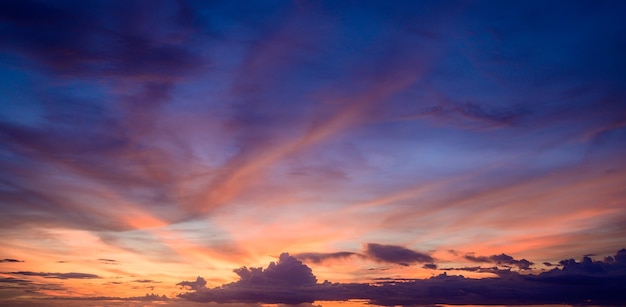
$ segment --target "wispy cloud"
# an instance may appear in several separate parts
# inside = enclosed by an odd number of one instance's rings
[[[30,276],[36,276],[48,278],[61,279],[98,279],[102,277],[94,274],[84,273],[78,273],[74,272],[68,273],[58,273],[40,272],[20,271],[15,272],[2,272],[5,274],[17,275]]]

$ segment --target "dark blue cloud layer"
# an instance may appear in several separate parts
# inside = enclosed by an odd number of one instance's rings
[[[266,269],[258,268],[249,269],[245,267],[235,270],[240,277],[239,281],[214,288],[204,288],[205,281],[200,277],[194,282],[182,282],[177,285],[193,290],[179,296],[192,301],[225,303],[229,302],[270,303],[300,303],[327,300],[367,299],[373,304],[386,306],[428,304],[571,304],[617,305],[626,303],[626,249],[622,249],[614,256],[604,261],[595,261],[585,256],[581,262],[570,259],[561,261],[562,268],[558,268],[536,275],[531,274],[525,275],[507,270],[487,269],[483,272],[499,273],[499,278],[472,279],[461,276],[444,274],[427,279],[412,279],[386,280],[375,283],[362,284],[354,283],[348,284],[324,282],[316,284],[316,279],[311,270],[295,258],[283,253],[277,263],[272,263]],[[470,268],[460,268],[460,270],[473,270]]]

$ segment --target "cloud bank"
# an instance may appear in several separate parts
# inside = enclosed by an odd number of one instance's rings
[[[244,267],[234,270],[239,276],[238,281],[215,288],[204,288],[205,281],[200,277],[194,282],[183,281],[177,285],[193,290],[180,294],[181,298],[201,302],[233,303],[238,302],[273,303],[288,303],[292,304],[328,300],[367,299],[371,304],[388,306],[423,304],[587,304],[606,305],[623,304],[626,300],[626,249],[622,249],[612,256],[600,261],[594,261],[586,255],[580,262],[570,259],[561,261],[562,268],[557,268],[538,274],[521,274],[510,270],[496,278],[471,279],[458,275],[443,274],[426,279],[387,279],[371,283],[318,283],[310,268],[294,257],[286,253],[282,253],[277,263],[272,262],[266,269]],[[476,258],[482,262],[511,261],[510,257]],[[402,260],[413,259],[426,260],[422,255],[418,256],[402,251]],[[384,251],[396,251],[391,248]]]

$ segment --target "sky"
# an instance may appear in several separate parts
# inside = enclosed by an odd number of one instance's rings
[[[172,303],[304,303],[361,299],[377,304],[509,304],[534,296],[532,303],[626,303],[626,103],[626,1],[614,1],[66,1],[0,0],[0,304],[28,304],[50,298],[101,300],[138,298]]]

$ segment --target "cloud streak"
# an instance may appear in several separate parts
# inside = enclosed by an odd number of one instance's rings
[[[101,277],[95,274],[83,273],[69,272],[71,273],[58,273],[42,272],[20,271],[15,272],[2,272],[5,274],[17,275],[28,276],[35,276],[47,278],[60,279],[100,279]]]

